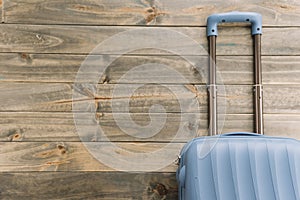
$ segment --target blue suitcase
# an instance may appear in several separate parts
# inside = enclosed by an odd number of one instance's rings
[[[179,195],[179,200],[292,200],[300,200],[300,142],[293,139],[263,136],[262,93],[260,48],[262,29],[262,24],[261,15],[257,13],[241,12],[231,12],[229,13],[215,14],[208,17],[207,31],[209,43],[210,62],[209,67],[209,83],[208,87],[209,101],[209,136],[205,137],[196,138],[186,144],[179,155],[179,166],[177,172]],[[252,26],[252,32],[254,43],[254,70],[255,74],[254,93],[255,128],[254,133],[247,133],[241,132],[218,135],[217,124],[216,71],[216,48],[217,24],[226,22],[251,22]]]

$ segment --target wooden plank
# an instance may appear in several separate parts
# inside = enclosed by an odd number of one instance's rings
[[[0,179],[2,184],[0,186],[0,198],[3,199],[81,199],[100,199],[104,200],[127,199],[159,199],[172,200],[177,199],[177,185],[175,173],[161,173],[157,172],[149,173],[133,173],[111,172],[45,172],[41,173],[37,172],[28,172],[24,173],[0,173]]]
[[[102,84],[94,86],[86,85],[76,85],[76,88],[69,84],[53,83],[2,83],[0,86],[1,99],[0,100],[0,111],[35,111],[68,112],[72,111],[79,112],[91,112],[91,109],[101,112],[149,113],[149,109],[155,104],[163,106],[165,110],[159,107],[150,111],[154,113],[179,113],[207,113],[207,88],[203,85],[169,85],[147,84],[143,85],[127,84],[113,85],[115,84]],[[300,85],[264,85],[264,113],[300,113],[299,100],[297,97],[300,90]],[[246,85],[228,85],[223,87],[219,86],[219,104],[220,108],[226,108],[226,114],[249,114],[253,112],[252,107],[252,86]],[[81,96],[77,98],[72,99],[72,89],[76,89]]]
[[[264,29],[263,37],[262,42],[262,54],[277,55],[289,55],[287,56],[295,55],[299,55],[300,46],[296,47],[295,45],[300,45],[296,42],[292,42],[290,43],[287,41],[293,41],[297,40],[293,38],[298,38],[299,33],[300,29],[298,28],[293,28],[291,29],[281,29],[281,31],[278,31],[274,29],[274,33],[272,29]],[[289,43],[288,46],[282,45],[278,45],[283,43]],[[283,52],[282,48],[286,48]],[[266,49],[269,48],[269,50]],[[281,52],[283,53],[278,53]]]
[[[196,85],[192,87],[188,85],[182,86],[174,86],[170,85],[166,86],[168,90],[165,88],[157,89],[156,86],[151,85],[147,85],[135,91],[135,92],[130,99],[130,112],[134,112],[147,113],[151,106],[155,104],[163,105],[167,112],[192,112],[199,113],[199,108],[201,113],[205,113],[207,110],[207,95],[206,86]],[[275,114],[278,113],[300,113],[299,100],[297,97],[300,90],[300,85],[264,85],[264,113],[268,114],[271,113]],[[226,85],[223,87],[219,85],[218,102],[220,109],[226,109],[226,114],[246,114],[253,113],[253,106],[252,97],[253,91],[252,86],[246,85]],[[117,105],[114,109],[114,111],[121,112],[126,112],[127,102],[123,100],[126,99],[126,95],[114,93],[112,89],[109,89],[107,93],[103,90],[106,87],[102,87],[101,90],[105,95],[109,93],[108,98],[113,98],[115,104],[111,104],[111,101],[100,101],[98,105],[98,110],[101,112],[111,112],[112,106]],[[184,102],[183,105],[190,105],[187,107],[180,107],[177,101]],[[128,88],[133,85],[127,85],[123,88]],[[160,97],[163,97],[163,101],[159,101]],[[180,94],[175,97],[174,94]],[[99,93],[101,97],[103,93]],[[159,93],[158,97],[155,93]],[[170,90],[174,93],[169,93]],[[195,100],[195,93],[197,98]]]
[[[182,55],[207,55],[207,41],[205,28],[180,27],[167,29],[156,27],[147,28],[127,27],[99,26],[63,26],[49,25],[45,26],[39,25],[22,25],[12,24],[14,25],[1,24],[0,29],[2,33],[0,37],[1,52],[15,52],[38,53],[67,53],[86,54],[91,52],[96,46],[102,42],[102,50],[92,53],[103,54],[112,54],[122,52],[126,52],[129,54],[171,54],[167,50]],[[300,28],[265,28],[262,43],[262,55],[300,55],[300,42],[297,40],[289,40],[286,38],[296,38],[300,33]],[[248,27],[237,27],[233,28],[225,27],[221,27],[219,32],[217,54],[220,55],[252,55],[252,43]],[[141,50],[142,47],[155,49],[157,50]],[[177,37],[186,37],[186,41],[180,40]],[[170,37],[164,37],[167,33]],[[116,33],[123,33],[116,36]],[[198,44],[192,41],[198,41]],[[183,36],[183,32],[187,37]],[[134,43],[129,41],[135,41]]]
[[[300,74],[300,57],[288,56],[277,56],[279,57],[273,56],[267,57],[269,58],[262,57],[262,69],[263,83],[266,84],[299,84],[300,78],[299,80]]]
[[[0,17],[1,23],[4,23],[4,11],[3,13],[4,8],[3,4],[4,4],[3,0],[0,0]]]
[[[144,142],[145,143],[137,142],[138,143],[130,142],[114,142],[115,148],[106,142],[89,142],[84,144],[80,142],[0,142],[1,146],[0,153],[0,172],[41,171],[114,171],[122,169],[120,165],[123,161],[123,166],[128,166],[128,163],[136,164],[137,160],[136,155],[142,153],[146,154],[144,162],[139,164],[135,171],[139,171],[148,169],[157,170],[165,172],[173,172],[176,170],[177,166],[175,162],[178,154],[185,143],[178,143],[168,142],[164,143]],[[90,153],[91,151],[95,153],[92,148],[97,148],[102,153],[92,154]],[[110,161],[104,156],[109,156]],[[92,156],[98,156],[99,160]],[[159,156],[155,154],[164,154]]]
[[[5,110],[9,111],[24,110],[29,110],[34,111],[33,107],[42,107],[44,111],[50,108],[46,104],[42,105],[43,103],[51,101],[63,100],[71,98],[71,85],[61,84],[50,84],[52,85],[44,84],[23,84],[21,83],[17,84],[13,84],[0,84],[1,98],[1,102],[3,111]],[[59,106],[55,105],[51,110],[53,111],[58,110],[62,111],[71,110],[71,105]]]
[[[228,12],[233,10],[246,11],[255,11],[263,14],[263,24],[269,26],[299,26],[300,22],[299,18],[300,14],[300,5],[298,1],[290,0],[280,0],[275,2],[268,0],[254,0],[248,1],[246,5],[242,2],[231,0],[225,2],[221,0],[215,0],[211,1],[207,0],[201,2],[194,0],[185,1],[175,0],[152,1],[116,0],[112,1],[108,0],[99,0],[101,1],[91,0],[86,1],[82,0],[61,1],[55,0],[50,2],[45,0],[35,0],[29,2],[25,0],[4,0],[5,4],[4,13],[4,19],[5,23],[18,23],[41,24],[81,24],[104,25],[167,25],[202,26],[206,25],[206,20],[207,16],[213,13],[224,12]]]
[[[184,83],[207,84],[207,60],[208,56],[188,56],[189,62],[178,56],[152,56],[148,55],[132,56],[127,55],[116,59],[108,68],[105,74],[107,82],[115,84],[149,83],[153,82],[160,83],[183,84]],[[0,56],[0,69],[1,73],[0,82],[59,82],[74,83],[78,71],[87,55],[46,54],[8,53],[2,53]],[[262,56],[263,84],[298,84],[300,73],[300,56]],[[253,61],[251,56],[217,56],[217,62],[219,83],[228,84],[253,84]],[[103,62],[97,62],[97,55],[92,55],[89,71],[86,73],[86,77],[97,72],[94,66],[101,66]],[[168,72],[168,70],[175,70],[187,80],[175,78],[173,73]],[[165,65],[166,67],[164,72],[163,67],[142,67],[148,63],[154,63],[158,66]],[[135,73],[131,71],[137,69]]]
[[[206,83],[208,56],[187,56],[189,62],[179,56],[152,56],[148,55],[134,56],[122,56],[109,65],[104,78],[101,77],[98,71],[99,67],[106,64],[95,55],[90,55],[91,62],[89,62],[84,73],[79,73],[89,80],[88,76],[98,73],[100,80],[106,79],[107,83],[154,83],[170,83],[174,84],[191,83],[197,83],[202,84]],[[0,81],[6,82],[10,81],[19,82],[17,81],[28,82],[74,82],[81,65],[87,57],[87,55],[46,54],[9,53],[2,53],[0,56],[0,60],[4,60],[0,64],[1,77]],[[179,79],[174,77],[174,73],[177,73],[185,79]],[[148,67],[144,65],[148,63]]]
[[[272,114],[280,113],[299,114],[300,108],[300,101],[299,97],[300,85],[271,85],[267,87],[264,87],[264,94],[265,98],[264,105],[264,112],[267,113],[274,113]]]
[[[16,142],[0,142],[1,147],[0,152],[0,172],[27,171],[114,171],[115,169],[109,167],[102,163],[104,160],[99,161],[95,159],[81,142],[45,142],[39,142],[19,141],[15,139]],[[155,152],[163,148],[168,148],[167,150],[170,154],[164,154],[153,160],[151,160],[151,167],[161,166],[162,161],[171,160],[171,162],[159,171],[170,172],[175,171],[176,167],[172,160],[176,160],[176,156],[185,143],[174,143],[169,141],[167,142],[136,142],[112,142],[121,149],[117,151],[126,158],[128,151],[134,153],[146,153]],[[291,115],[265,115],[265,125],[266,135],[289,137],[299,139],[299,115],[294,116],[290,114]],[[251,126],[251,122],[250,118],[253,117],[249,115],[247,116],[230,116],[228,120],[225,121],[226,131],[251,131],[251,129],[246,128]],[[108,144],[103,142],[90,142],[87,144],[102,146]],[[110,147],[105,147],[107,152],[105,153],[111,152]],[[248,126],[245,128],[237,129],[244,125]],[[110,158],[115,159],[113,152]],[[64,136],[56,136],[64,140]],[[25,138],[30,135],[21,135]],[[129,154],[128,159],[133,159]],[[168,143],[169,147],[165,147]]]
[[[75,85],[56,83],[58,84],[38,83],[4,83],[0,85],[0,91],[2,95],[0,107],[0,111],[41,111],[62,112],[71,111],[90,112],[91,110],[96,110],[100,112],[112,112],[148,113],[151,106],[157,104],[163,106],[165,111],[158,107],[150,112],[158,113],[162,112],[173,113],[200,113],[205,113],[207,110],[207,89],[205,85],[171,85],[147,84],[143,85],[127,84],[113,85],[115,84],[85,85]],[[219,105],[222,107],[227,106],[226,113],[239,113],[243,114],[252,113],[251,101],[252,87],[246,85],[240,86],[230,85],[225,87],[219,86]],[[78,92],[73,93],[81,95],[72,97],[73,90]]]
[[[276,136],[292,138],[300,140],[300,128],[299,124],[300,116],[297,114],[266,114],[268,115],[264,115],[265,123],[265,127],[266,135]]]
[[[190,113],[186,114],[174,113],[170,113],[166,116],[158,112],[151,117],[157,118],[163,121],[165,117],[167,117],[162,129],[157,131],[155,135],[151,137],[145,138],[134,137],[133,135],[138,135],[136,127],[130,126],[132,121],[141,126],[145,126],[150,123],[150,119],[148,113],[140,113],[130,114],[131,118],[126,118],[122,119],[121,123],[117,124],[114,117],[116,115],[125,115],[122,113],[116,113],[113,115],[109,113],[99,113],[96,120],[106,136],[113,142],[124,141],[136,141],[168,142],[172,140],[176,142],[185,142],[193,137],[207,135],[207,114],[201,114],[199,115]],[[86,141],[86,142],[95,140],[95,137],[79,137],[75,124],[75,121],[71,113],[49,113],[45,112],[41,113],[28,113],[12,112],[4,113],[2,112],[0,116],[0,141],[54,141],[58,142],[69,141]],[[225,118],[221,114],[219,123],[223,133],[238,131],[253,131],[253,115],[226,115]],[[77,115],[80,121],[80,125],[86,130],[91,129],[95,122],[88,120],[87,114]],[[185,134],[179,137],[175,135],[179,132],[184,132]],[[122,124],[127,124],[126,129],[123,128]],[[102,137],[98,137],[97,140],[101,141]],[[149,132],[152,130],[149,127]]]
[[[49,112],[35,113],[12,112],[4,113],[0,113],[0,141],[21,141],[32,142],[36,141],[59,142],[93,141],[94,138],[79,138],[75,125],[74,119],[72,113],[47,113]],[[177,142],[184,142],[187,140],[183,138],[174,139],[174,135],[179,131],[180,123],[183,123],[183,130],[191,134],[190,137],[194,137],[196,132],[200,137],[207,134],[207,114],[200,114],[200,119],[195,119],[194,114],[189,114],[169,113],[163,128],[153,137],[143,139],[129,136],[135,131],[127,134],[117,125],[112,114],[108,113],[102,114],[97,114],[100,127],[111,141],[116,142],[124,141],[131,142],[137,141],[167,142],[173,140]],[[265,132],[266,135],[275,135],[300,139],[299,114],[264,114]],[[245,132],[253,132],[253,115],[233,115],[229,114],[224,117],[221,115],[219,120],[224,119],[223,125],[221,120],[219,127],[222,133],[242,131]],[[134,122],[141,125],[147,125],[149,122],[149,115],[145,113],[130,114]],[[92,124],[82,113],[82,126],[87,127]],[[161,118],[165,115],[157,113],[155,117]],[[124,123],[130,123],[125,120]],[[101,141],[102,138],[97,139]]]
[[[1,61],[0,66],[1,76],[0,81],[27,82],[74,82],[77,73],[79,69],[81,64],[84,60],[86,56],[84,55],[76,55],[54,54],[38,54],[16,53],[2,53],[0,56]]]
[[[202,135],[206,134],[207,130],[207,121],[203,115],[189,114],[168,114],[166,115],[157,113],[151,116],[156,119],[162,120],[163,124],[162,129],[156,130],[155,135],[144,138],[137,137],[140,135],[145,134],[146,131],[151,132],[156,129],[153,127],[145,128],[142,133],[136,126],[147,126],[150,122],[149,114],[144,113],[136,114],[132,114],[130,119],[126,117],[123,113],[113,114],[119,116],[120,119],[117,124],[113,115],[108,113],[106,114],[97,114],[97,124],[88,120],[87,114],[81,114],[82,118],[75,121],[72,114],[58,113],[54,114],[50,113],[41,113],[36,115],[33,113],[12,113],[12,116],[16,116],[16,118],[7,117],[11,114],[2,114],[1,120],[0,141],[95,141],[95,133],[79,138],[78,131],[83,129],[86,130],[93,130],[93,126],[99,124],[105,135],[112,141],[142,141],[167,142],[173,140],[177,142],[185,142],[190,139],[197,136],[197,134]],[[97,135],[97,141],[105,141],[105,139]],[[184,134],[181,136],[176,136],[179,132]],[[77,130],[75,125],[80,126]],[[135,126],[130,124],[136,122]],[[25,115],[28,117],[24,119]],[[195,118],[200,116],[200,118]]]

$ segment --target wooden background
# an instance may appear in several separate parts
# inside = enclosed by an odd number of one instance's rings
[[[184,33],[207,48],[207,40],[205,34],[206,17],[212,13],[236,10],[260,12],[263,16],[262,58],[263,66],[264,101],[264,119],[266,135],[282,136],[300,139],[300,77],[300,2],[296,0],[256,0],[244,1],[228,0],[101,0],[0,0],[0,9],[2,24],[0,24],[0,192],[0,199],[177,199],[177,191],[175,172],[177,166],[173,163],[160,171],[132,173],[119,172],[112,169],[93,158],[81,143],[74,124],[72,109],[72,96],[73,84],[79,67],[91,50],[102,41],[109,37],[126,30],[143,29],[147,27],[158,30],[166,27]],[[188,83],[178,83],[170,77],[165,77],[165,83],[176,90],[181,90],[183,101],[192,103],[196,100],[200,103],[201,119],[184,122],[201,136],[205,135],[207,130],[206,121],[207,104],[205,80],[194,71],[191,65],[178,56],[154,50],[149,52],[139,51],[121,57],[112,64],[105,78],[100,80],[95,96],[97,104],[97,119],[112,142],[134,151],[145,152],[161,148],[172,139],[177,130],[181,115],[177,100],[170,92],[156,84],[149,83],[134,94],[130,103],[131,118],[139,124],[146,125],[149,121],[148,110],[152,104],[161,104],[166,108],[168,118],[165,126],[155,137],[140,139],[126,135],[115,123],[110,104],[113,89],[122,75],[134,66],[151,62],[167,65],[177,70],[187,78]],[[248,27],[229,28],[220,26],[220,35],[218,39],[218,69],[221,73],[226,90],[226,120],[222,132],[239,131],[251,131],[253,127],[251,94],[252,72],[252,46]],[[133,87],[139,77],[133,77],[121,83]],[[185,47],[180,41],[174,41],[175,47]],[[185,141],[177,141],[177,149],[181,148]],[[195,60],[200,56],[185,52]],[[192,115],[195,110],[190,110],[183,114]],[[86,142],[93,142],[91,138],[85,138]],[[207,74],[207,68],[203,68],[203,73]],[[158,164],[162,160],[155,160]],[[198,130],[193,129],[199,125]]]

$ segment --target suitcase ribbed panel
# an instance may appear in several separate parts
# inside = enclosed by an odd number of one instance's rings
[[[271,142],[273,143],[268,143],[268,148],[270,160],[271,169],[273,181],[273,184],[275,189],[276,199],[289,199],[291,200],[296,199],[295,194],[294,187],[292,181],[292,177],[290,169],[291,169],[287,150],[286,143],[275,141]]]
[[[270,164],[268,154],[267,146],[265,142],[258,142],[255,144],[255,148],[253,149],[253,153],[250,153],[251,150],[249,142],[248,143],[250,162],[252,173],[252,177],[254,186],[256,193],[256,199],[276,199],[273,184],[272,175],[271,170],[267,170],[265,169],[270,169]]]
[[[211,154],[211,158],[213,167],[213,174],[215,182],[216,193],[217,199],[230,199],[235,200],[237,199],[234,191],[235,190],[233,178],[231,162],[226,162],[231,160],[230,159],[230,154],[228,146],[229,145],[225,143],[221,143],[218,147],[218,152],[217,154],[214,150]]]
[[[205,142],[207,146],[208,141],[201,139],[194,140],[192,145],[184,153],[186,169],[186,182],[184,192],[184,199],[189,200],[273,200],[300,200],[299,188],[300,174],[300,144],[297,140],[272,138],[266,137],[236,137],[231,136],[229,137],[220,137],[210,153],[203,157],[199,156],[200,150]]]
[[[253,179],[253,174],[251,169],[249,152],[248,145],[246,142],[245,144],[237,143],[227,144],[230,149],[231,160],[230,160],[232,167],[233,174],[233,178],[235,181],[235,185],[234,183],[237,199],[239,199],[252,200],[256,198],[255,196],[256,192],[254,188]]]
[[[206,156],[203,160],[203,162],[198,162],[198,169],[205,169],[207,173],[207,176],[202,177],[204,178],[199,178],[197,179],[198,183],[198,187],[196,187],[196,189],[199,188],[199,192],[201,199],[217,199],[215,190],[215,184],[216,182],[213,171],[211,170],[215,169],[213,167],[211,156],[209,155],[210,156]]]

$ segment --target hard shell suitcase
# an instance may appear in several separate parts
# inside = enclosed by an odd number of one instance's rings
[[[214,136],[207,138],[198,138],[191,141],[185,146],[181,153],[180,166],[178,170],[179,192],[179,199],[184,200],[283,200],[300,200],[300,157],[299,141],[291,139],[269,137],[247,133],[222,134],[220,137]]]
[[[243,12],[232,12],[228,13],[215,14],[208,17],[207,24],[207,32],[209,43],[209,51],[210,55],[209,72],[210,72],[208,89],[209,99],[209,136],[205,137],[196,138],[186,144],[179,155],[179,166],[177,172],[179,195],[179,200],[287,200],[300,200],[300,142],[293,139],[265,136],[263,135],[262,92],[260,48],[262,29],[262,22],[261,15],[257,13]],[[250,22],[252,25],[252,34],[254,42],[254,70],[255,78],[254,89],[255,133],[248,133],[240,132],[217,135],[217,100],[216,71],[216,38],[218,34],[217,25],[226,22]]]

